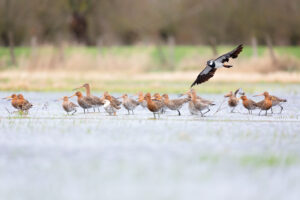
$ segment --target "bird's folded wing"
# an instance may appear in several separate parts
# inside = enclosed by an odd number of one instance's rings
[[[229,58],[237,58],[239,54],[242,50],[243,49],[243,45],[241,44],[233,50],[221,56],[216,59],[215,58],[215,62],[223,62],[221,63],[228,62],[229,60]]]
[[[199,84],[205,82],[211,78],[212,77],[213,77],[216,70],[216,68],[212,68],[208,66],[206,66],[206,68],[198,75],[196,80],[195,80],[191,86],[192,87],[197,84]]]

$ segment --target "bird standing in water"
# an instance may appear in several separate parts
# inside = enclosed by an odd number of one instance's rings
[[[247,109],[249,114],[252,114],[252,110],[255,110],[257,108],[256,104],[257,103],[252,100],[247,98],[248,97],[244,95],[242,96],[241,97],[243,104],[243,106]]]
[[[99,107],[103,105],[104,105],[104,103],[102,99],[96,96],[91,95],[90,89],[90,85],[87,83],[83,84],[83,85],[79,87],[74,89],[75,90],[82,88],[85,88],[86,92],[86,97],[92,99],[89,101],[93,104],[92,105],[95,113],[95,107],[99,109],[98,110],[100,113]]]
[[[107,98],[104,101],[104,106],[103,106],[106,112],[110,115],[114,114],[112,115],[116,116],[117,109],[118,111],[121,108],[118,104],[117,106],[110,95],[105,97]]]
[[[160,117],[160,113],[163,107],[164,107],[164,103],[161,101],[152,100],[151,98],[151,94],[149,93],[147,93],[144,98],[147,102],[147,106],[148,110],[152,112],[154,116],[154,118],[156,118],[156,114],[158,115],[158,119]]]
[[[124,107],[128,112],[129,115],[131,110],[132,114],[134,114],[134,110],[139,104],[139,102],[133,99],[129,98],[127,94],[123,94],[122,96],[123,100],[123,105]]]
[[[68,97],[66,96],[65,96],[61,99],[58,100],[63,100],[62,106],[63,108],[67,113],[68,115],[71,111],[72,113],[73,116],[77,111],[77,109],[75,109],[79,106],[77,105],[72,102],[70,102]]]
[[[16,94],[11,94],[13,95],[4,98],[2,99],[6,99],[11,100],[11,104],[14,108],[19,110],[18,103],[17,105],[18,98]]]
[[[223,97],[228,98],[229,98],[228,101],[229,108],[230,107],[232,108],[231,113],[233,113],[235,108],[236,108],[237,104],[238,105],[240,97],[239,99],[237,96],[237,95],[240,89],[237,89],[234,93],[231,91],[226,95]]]
[[[114,105],[120,106],[122,103],[122,102],[118,100],[119,99],[111,95],[106,91],[107,92],[104,92],[103,98],[108,100],[112,102],[113,102]]]
[[[144,108],[148,107],[147,106],[147,102],[144,98],[143,92],[139,92],[138,95],[138,101],[140,105]]]
[[[265,110],[265,115],[267,115],[267,111],[272,108],[272,98],[269,94],[268,92],[264,92],[264,93],[257,95],[254,96],[263,96],[265,97],[264,100],[261,101],[256,103],[255,105],[259,108],[261,109],[259,113],[260,116],[261,111]]]
[[[18,94],[17,97],[17,106],[19,110],[24,111],[25,111],[27,114],[29,110],[33,105],[27,100],[26,100],[22,94]]]
[[[91,98],[83,96],[81,92],[77,91],[76,93],[69,97],[70,98],[75,97],[73,96],[77,96],[77,101],[80,107],[83,108],[85,114],[86,109],[88,113],[88,109],[93,107],[93,103]]]
[[[197,97],[195,89],[190,91],[188,93],[191,97],[191,101],[193,104],[194,105],[190,107],[195,110],[193,110],[193,113],[197,113],[198,110],[200,112],[202,117],[207,113],[211,110],[210,109],[209,107],[215,105],[212,101],[201,99],[203,98]],[[203,110],[208,110],[204,113],[202,113]]]
[[[162,95],[164,102],[165,106],[169,109],[171,110],[175,110],[177,111],[179,116],[181,115],[180,110],[184,104],[190,101],[191,100],[188,96],[188,98],[176,99],[170,100],[168,94],[164,94]]]
[[[200,84],[207,81],[214,76],[215,73],[217,69],[223,67],[227,68],[231,68],[233,66],[231,65],[227,65],[223,63],[230,61],[229,60],[230,58],[234,58],[233,59],[237,58],[239,54],[243,49],[243,45],[241,44],[233,50],[221,56],[216,59],[207,61],[207,64],[203,71],[198,75],[196,79],[191,86],[192,87],[195,85]]]

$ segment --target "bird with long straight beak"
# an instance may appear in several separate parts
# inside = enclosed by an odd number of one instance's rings
[[[75,104],[74,103],[69,101],[69,97],[65,96],[63,98],[57,99],[59,100],[63,100],[62,106],[63,108],[67,113],[68,115],[71,111],[72,113],[70,114],[74,115],[77,111],[77,109],[75,109],[79,106]]]
[[[261,109],[259,113],[260,116],[261,111],[265,110],[265,115],[267,115],[267,112],[270,108],[271,110],[272,105],[272,101],[271,97],[268,92],[264,92],[264,93],[256,95],[254,96],[263,96],[265,97],[264,100],[261,101],[256,103],[255,105]]]
[[[91,94],[90,85],[87,83],[86,83],[81,86],[77,88],[76,88],[72,90],[77,90],[83,88],[85,88],[86,92],[86,98],[90,98],[90,101],[92,104],[92,106],[95,113],[95,108],[98,108],[98,112],[100,112],[100,111],[99,107],[104,105],[104,104],[103,100],[99,97],[92,95]]]
[[[77,96],[77,101],[80,107],[83,108],[85,114],[86,110],[87,110],[88,113],[88,109],[91,108],[92,108],[92,102],[91,98],[86,98],[88,97],[83,96],[81,92],[77,91],[76,93],[69,97],[70,98],[75,97],[73,96]]]

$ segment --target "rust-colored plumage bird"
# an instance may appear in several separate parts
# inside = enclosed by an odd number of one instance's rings
[[[166,108],[166,104],[165,106],[163,98],[159,93],[154,93],[152,99],[154,101],[160,102],[164,105],[161,110],[162,115],[164,113],[165,113]]]
[[[230,107],[232,108],[231,113],[235,112],[234,111],[234,110],[238,104],[239,102],[239,98],[237,97],[237,93],[238,93],[240,89],[236,90],[234,93],[231,91],[226,95],[223,97],[229,98],[228,101],[229,108]]]
[[[149,93],[147,93],[144,98],[147,102],[147,108],[153,113],[154,117],[155,118],[156,118],[156,114],[157,114],[159,118],[160,117],[160,113],[163,107],[164,107],[164,103],[161,101],[152,100],[151,98],[151,94]]]
[[[100,98],[96,96],[92,95],[91,94],[90,85],[87,83],[83,84],[83,85],[79,87],[74,89],[75,90],[82,88],[85,88],[86,92],[86,97],[92,99],[89,101],[91,101],[93,109],[94,109],[94,113],[95,112],[95,108],[98,108],[99,113],[100,112],[99,107],[104,105],[103,99]]]
[[[117,109],[118,111],[121,107],[119,105],[115,104],[115,103],[110,95],[108,95],[104,101],[104,106],[103,106],[106,112],[110,115],[112,115],[112,114],[116,116]]]
[[[164,94],[162,95],[164,102],[165,106],[169,109],[171,110],[175,110],[177,111],[179,116],[181,115],[180,110],[184,104],[190,101],[191,99],[188,97],[189,98],[175,99],[170,100],[168,94]]]
[[[11,104],[15,109],[19,109],[18,104],[17,105],[18,98],[16,94],[11,94],[13,95],[4,98],[2,99],[6,99],[11,100]]]
[[[249,114],[252,114],[252,110],[256,109],[257,108],[256,104],[257,103],[252,100],[247,98],[248,97],[244,95],[242,96],[241,97],[241,98],[243,102],[243,106],[247,109]]]
[[[138,95],[138,101],[140,105],[144,108],[148,107],[147,106],[147,102],[144,98],[143,92],[139,92]]]
[[[259,113],[260,116],[261,111],[265,110],[265,115],[267,115],[267,112],[270,108],[271,110],[272,104],[272,98],[269,94],[268,92],[264,92],[264,93],[257,95],[254,96],[263,96],[265,97],[264,100],[261,101],[256,103],[255,105],[259,108],[261,109]]]
[[[77,109],[75,109],[79,106],[77,105],[72,102],[70,102],[68,97],[66,96],[65,96],[61,99],[59,100],[63,100],[62,106],[63,108],[67,113],[68,115],[71,111],[72,113],[73,116],[77,111]]]
[[[23,111],[28,112],[29,110],[33,105],[27,100],[26,100],[22,94],[18,94],[17,97],[17,106],[19,110]]]
[[[80,107],[83,108],[85,114],[86,109],[88,113],[88,109],[93,107],[93,103],[91,98],[83,96],[81,92],[77,91],[76,93],[69,97],[71,98],[75,96],[77,96],[77,101]]]
[[[123,100],[123,105],[124,107],[128,112],[129,115],[131,110],[132,114],[134,114],[134,110],[139,104],[139,102],[133,99],[129,98],[127,94],[123,94],[122,96]]]

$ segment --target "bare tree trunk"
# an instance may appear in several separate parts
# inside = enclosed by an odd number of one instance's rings
[[[253,57],[256,58],[258,57],[257,43],[257,39],[254,35],[251,40],[252,45]]]
[[[272,62],[275,64],[277,63],[277,61],[274,51],[272,42],[271,38],[267,33],[266,37],[266,41],[269,51]]]
[[[16,66],[17,63],[16,60],[14,48],[14,36],[12,31],[9,31],[8,34],[9,46],[10,52],[10,56],[12,65]]]
[[[217,45],[216,38],[212,37],[209,39],[209,44],[212,50],[213,55],[216,56],[218,55],[217,49]]]
[[[167,42],[168,40],[169,54],[168,62],[169,68],[170,70],[174,70],[175,68],[175,57],[174,52],[175,40],[174,36],[170,35],[172,36],[168,36]]]

